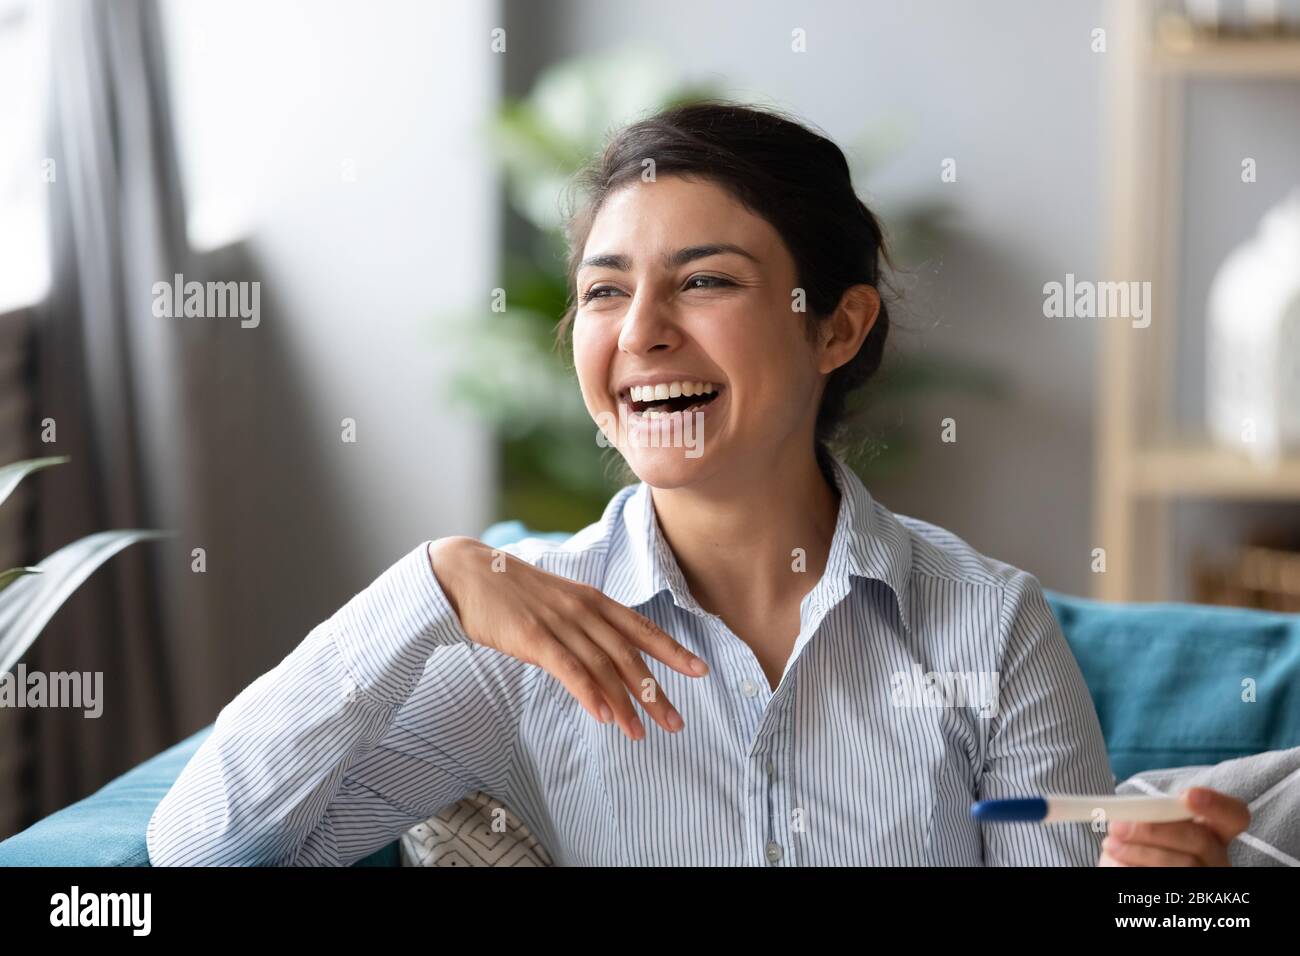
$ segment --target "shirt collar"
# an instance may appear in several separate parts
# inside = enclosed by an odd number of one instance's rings
[[[856,473],[838,458],[832,458],[834,478],[842,496],[825,573],[813,592],[827,610],[848,594],[853,576],[881,581],[892,590],[903,625],[910,633],[909,590],[912,556],[910,534],[887,508],[874,500]],[[606,574],[605,593],[631,609],[647,603],[666,589],[680,607],[704,613],[691,595],[676,560],[663,536],[656,517],[650,487],[643,482],[625,489],[611,502],[605,517],[610,543],[610,563]]]

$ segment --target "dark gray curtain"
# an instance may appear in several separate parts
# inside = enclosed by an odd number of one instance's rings
[[[57,174],[51,189],[52,291],[37,327],[38,419],[54,419],[58,441],[37,447],[41,454],[68,454],[73,461],[40,477],[36,550],[43,555],[80,536],[109,528],[174,527],[185,509],[177,490],[185,488],[187,456],[183,444],[185,345],[170,321],[152,316],[152,286],[187,267],[183,206],[167,103],[159,13],[154,0],[55,0],[51,7],[49,146]],[[28,816],[33,820],[78,799],[176,739],[176,707],[169,695],[177,653],[168,636],[174,590],[168,586],[186,555],[176,543],[134,545],[99,570],[65,605],[26,658],[29,670],[103,672],[103,716],[93,720],[74,710],[33,710],[26,715]]]

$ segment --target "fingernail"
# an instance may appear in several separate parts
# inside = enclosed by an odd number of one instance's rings
[[[1123,821],[1112,823],[1110,830],[1111,834],[1118,839],[1125,839],[1132,834],[1133,826],[1132,822]]]
[[[644,725],[639,718],[634,717],[632,721],[632,726],[637,740],[642,739],[645,735]]]
[[[670,711],[667,716],[667,722],[674,733],[683,729],[684,724],[683,720],[679,714],[675,711]]]
[[[603,723],[610,723],[613,719],[613,713],[607,704],[602,703],[599,710],[602,722]]]
[[[691,671],[698,676],[703,676],[708,673],[708,665],[701,659],[697,657],[692,659],[690,666]]]

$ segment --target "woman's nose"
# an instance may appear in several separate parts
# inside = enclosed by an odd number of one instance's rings
[[[650,294],[639,290],[630,303],[622,324],[618,343],[620,350],[634,354],[675,348],[680,340],[680,335],[665,304]]]

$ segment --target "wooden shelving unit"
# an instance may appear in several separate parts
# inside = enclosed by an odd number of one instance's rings
[[[1300,497],[1300,458],[1293,457],[1274,462],[1255,461],[1208,445],[1187,443],[1142,449],[1135,453],[1131,487],[1135,493],[1146,498],[1175,498],[1195,495],[1230,499],[1287,500]]]
[[[1110,179],[1106,263],[1108,279],[1152,281],[1153,301],[1150,327],[1136,329],[1128,322],[1106,322],[1099,359],[1094,538],[1106,552],[1106,573],[1094,575],[1094,597],[1120,601],[1168,599],[1171,595],[1170,506],[1181,499],[1300,501],[1300,455],[1262,463],[1198,437],[1175,436],[1170,411],[1177,331],[1177,255],[1181,234],[1183,94],[1188,78],[1300,79],[1300,39],[1203,39],[1157,29],[1158,3],[1146,0],[1108,0],[1106,22],[1112,34],[1107,97],[1111,125],[1103,158]]]
[[[1196,76],[1222,76],[1232,78],[1265,77],[1285,77],[1300,78],[1300,63],[1296,55],[1297,42],[1292,39],[1273,38],[1252,40],[1231,38],[1227,39],[1181,41],[1157,38],[1153,45],[1151,61],[1153,68],[1170,75]]]

